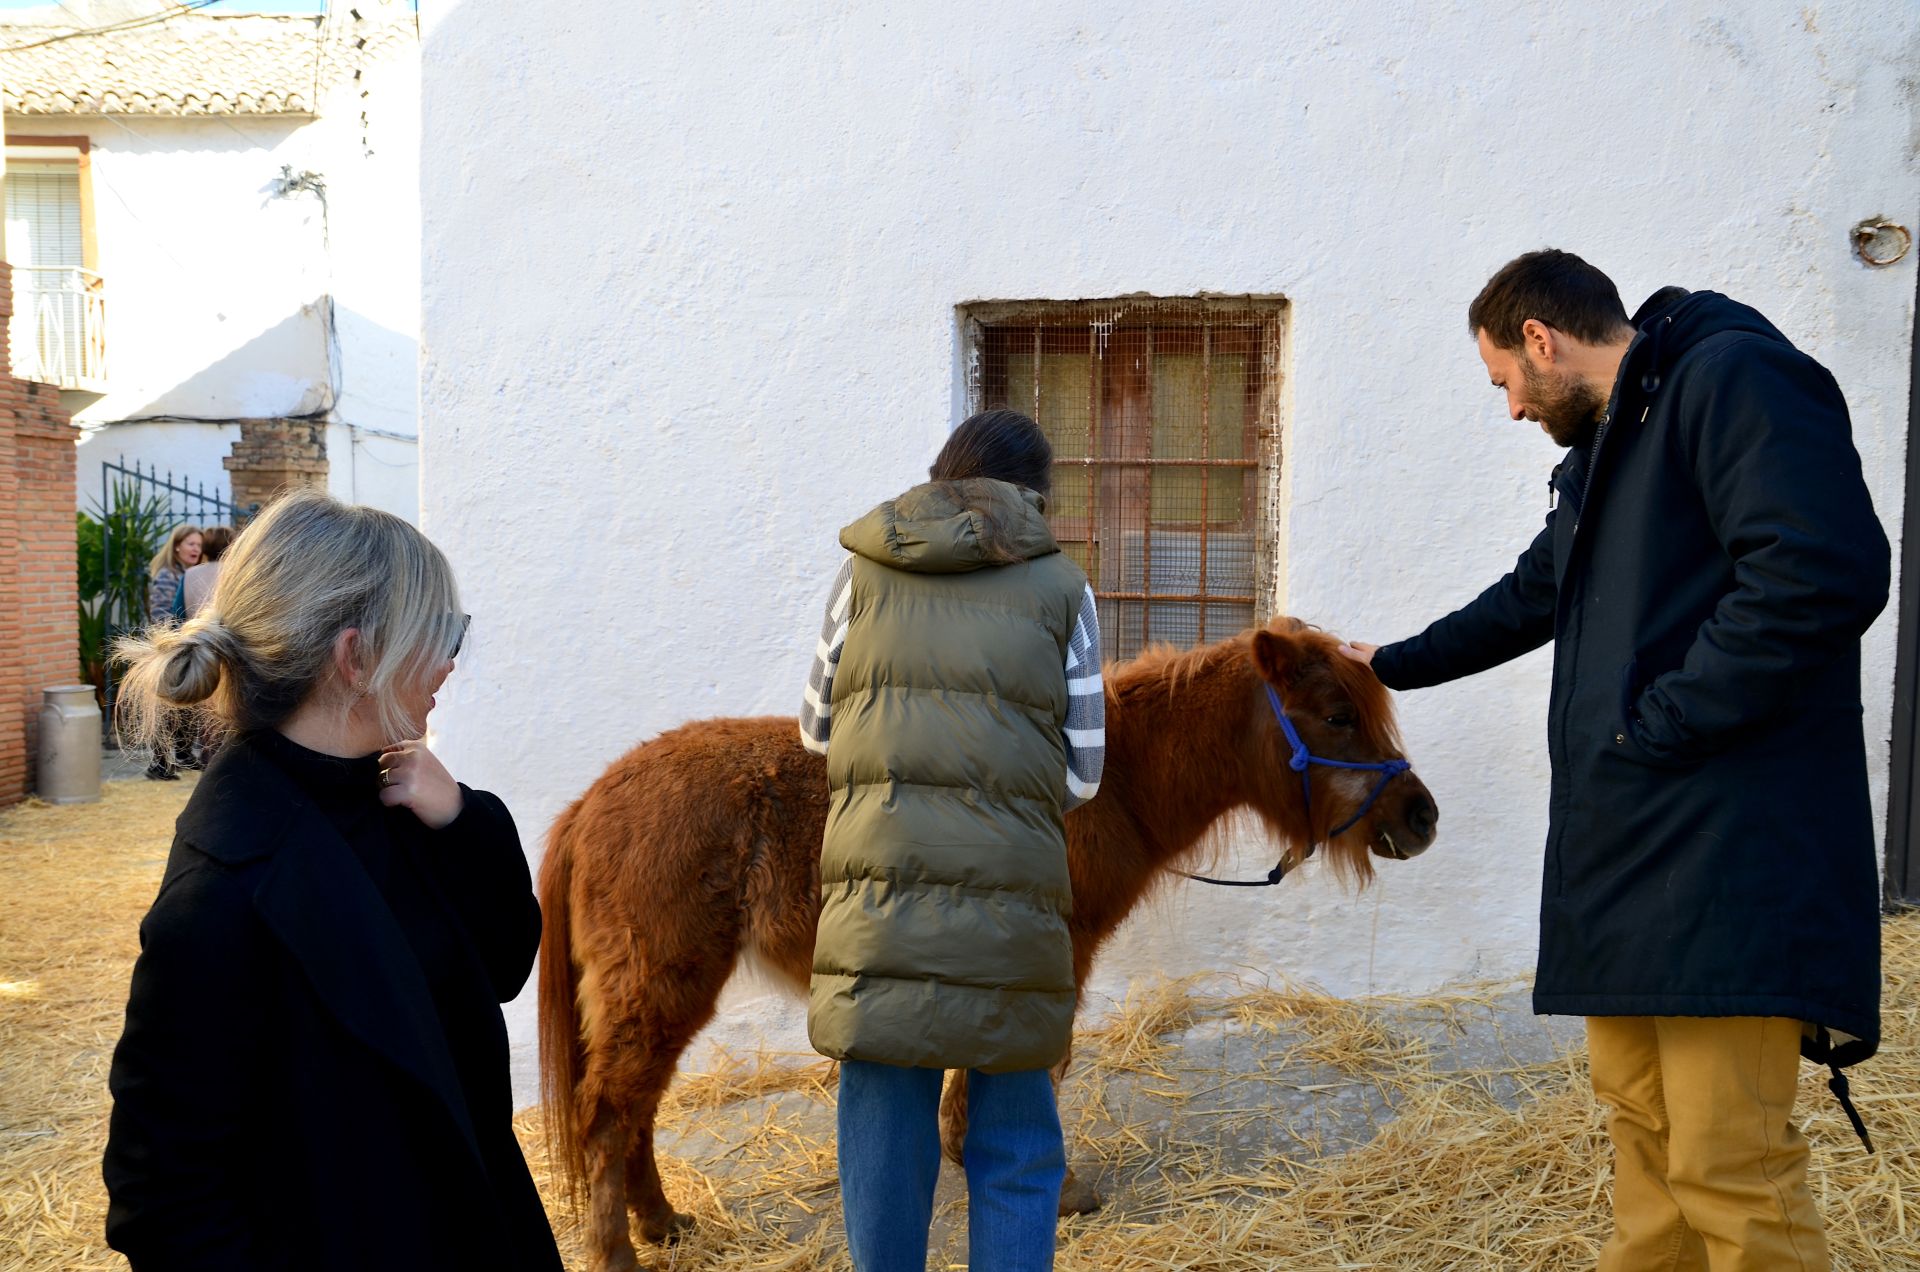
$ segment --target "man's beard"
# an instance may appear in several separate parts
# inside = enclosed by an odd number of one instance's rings
[[[1551,374],[1539,370],[1524,355],[1520,360],[1525,389],[1539,422],[1555,443],[1568,448],[1586,446],[1592,441],[1608,400],[1587,380],[1572,374]]]

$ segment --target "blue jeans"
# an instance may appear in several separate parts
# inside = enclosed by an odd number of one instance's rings
[[[856,1272],[924,1272],[940,1156],[938,1112],[943,1072],[847,1060],[840,1067],[838,1110],[838,1149],[846,1231]],[[969,1195],[969,1266],[972,1272],[1045,1272],[1052,1268],[1059,1196],[1065,1173],[1063,1140],[1049,1072],[1038,1070],[1004,1074],[970,1073],[969,1117],[963,1152]]]

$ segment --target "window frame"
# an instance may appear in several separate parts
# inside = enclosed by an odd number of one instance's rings
[[[1126,551],[1125,536],[1136,532],[1120,519],[1128,497],[1112,500],[1111,493],[1128,485],[1140,514],[1140,583],[1137,591],[1103,587],[1100,577],[1092,580],[1098,600],[1139,607],[1142,649],[1151,643],[1153,606],[1192,606],[1198,645],[1234,634],[1207,628],[1209,604],[1250,604],[1255,625],[1268,622],[1278,604],[1282,415],[1290,305],[1279,295],[1194,296],[1131,296],[1090,300],[980,301],[957,306],[966,415],[985,409],[991,332],[1033,327],[1037,356],[1050,334],[1086,326],[1089,362],[1087,455],[1055,459],[1057,464],[1089,468],[1087,514],[1055,525],[1063,542],[1097,544],[1101,553]],[[1150,407],[1144,454],[1102,454],[1101,422],[1107,343],[1117,336],[1138,332],[1144,323],[1147,358],[1141,380],[1151,399],[1154,329],[1200,328],[1202,408],[1198,457],[1155,457]],[[1240,459],[1223,459],[1209,454],[1214,437],[1212,352],[1214,327],[1253,328],[1258,361]],[[1197,587],[1190,593],[1156,591],[1151,566],[1153,537],[1159,532],[1197,535]],[[1209,536],[1224,533],[1250,535],[1253,555],[1252,596],[1208,589]],[[1198,520],[1156,522],[1152,517],[1154,475],[1163,469],[1200,468]],[[1226,523],[1209,516],[1215,470],[1245,470],[1240,520]],[[1036,407],[1040,361],[1035,356]]]
[[[74,165],[76,169],[81,241],[82,269],[98,276],[100,269],[91,174],[91,138],[84,135],[40,135],[4,133],[4,157],[6,161],[37,165]],[[4,171],[0,169],[0,181],[4,181]]]

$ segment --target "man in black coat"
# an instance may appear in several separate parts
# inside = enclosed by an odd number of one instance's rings
[[[1860,639],[1888,599],[1890,550],[1867,493],[1838,384],[1757,312],[1716,293],[1662,289],[1630,321],[1611,280],[1576,255],[1547,250],[1517,257],[1491,279],[1469,309],[1469,327],[1514,419],[1534,420],[1569,454],[1553,471],[1547,523],[1507,576],[1415,637],[1386,647],[1352,646],[1390,688],[1412,690],[1480,672],[1554,641],[1548,743],[1552,774],[1535,1011],[1586,1016],[1595,1092],[1613,1108],[1616,1227],[1600,1268],[1827,1268],[1822,1224],[1806,1187],[1807,1145],[1790,1121],[1799,1054],[1846,1065],[1873,1054],[1879,1035],[1878,886],[1861,720]]]

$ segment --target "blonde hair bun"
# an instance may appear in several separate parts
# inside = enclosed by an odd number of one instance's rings
[[[236,642],[217,617],[195,619],[172,635],[171,641],[156,641],[163,655],[155,692],[170,705],[186,706],[202,702],[213,695],[218,688],[225,668],[239,657]]]

